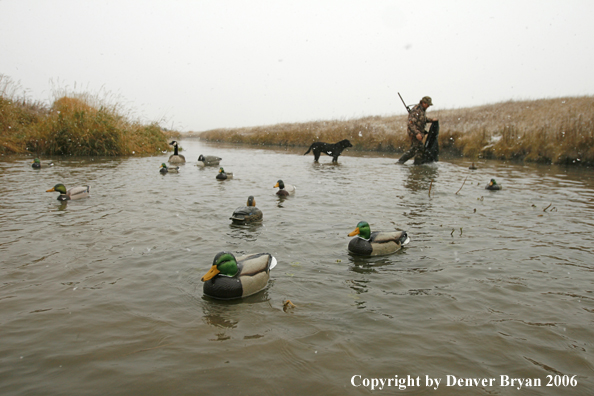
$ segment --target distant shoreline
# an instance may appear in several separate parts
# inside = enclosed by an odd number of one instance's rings
[[[594,96],[583,96],[520,101],[510,101],[468,108],[432,111],[428,110],[427,115],[440,120],[440,131],[439,142],[441,151],[473,160],[483,158],[488,159],[519,160],[542,163],[594,165]],[[305,147],[316,141],[335,142],[347,138],[354,146],[348,150],[400,153],[408,149],[410,145],[406,132],[407,115],[392,116],[374,116],[348,120],[315,121],[300,123],[286,123],[266,126],[218,129],[201,132],[190,132],[182,134],[181,138],[199,138],[206,141],[242,144],[254,146]]]

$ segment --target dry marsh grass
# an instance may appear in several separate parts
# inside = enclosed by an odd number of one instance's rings
[[[110,104],[96,96],[64,92],[59,92],[51,106],[46,106],[39,102],[34,102],[18,95],[19,87],[6,77],[0,74],[0,153],[29,153],[37,155],[115,156],[137,154],[157,154],[164,150],[169,150],[168,139],[172,137],[179,138],[180,134],[174,131],[163,132],[157,123],[145,125],[130,119],[123,111],[123,106],[118,103]]]
[[[433,111],[429,110],[427,115],[440,119],[440,133],[439,140],[441,150],[473,159],[481,158],[512,159],[548,163],[571,163],[594,164],[594,96],[534,100],[512,101],[468,108]],[[406,132],[407,115],[377,116],[351,120],[318,121],[234,129],[217,129],[191,135],[205,140],[257,145],[298,146],[307,147],[315,141],[335,142],[346,138],[351,141],[354,150],[400,152],[405,151],[410,145]]]

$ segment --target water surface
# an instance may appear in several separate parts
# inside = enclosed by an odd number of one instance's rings
[[[0,215],[0,394],[5,395],[216,395],[370,394],[369,386],[353,387],[366,378],[420,377],[420,386],[374,390],[382,394],[449,395],[589,395],[593,387],[594,299],[594,180],[591,169],[478,161],[476,171],[470,171],[466,160],[446,160],[429,166],[395,165],[397,157],[345,152],[334,166],[326,155],[316,164],[300,150],[262,149],[210,144],[189,139],[180,142],[187,161],[178,174],[160,175],[158,166],[170,156],[133,158],[54,158],[55,167],[33,171],[30,158],[14,157],[0,159],[0,187],[4,192]],[[237,254],[270,252],[279,260],[266,290],[244,300],[221,302],[203,297],[201,277],[208,270],[216,253],[227,250]],[[348,234],[361,219],[369,222],[373,230],[407,230],[412,242],[397,254],[379,258],[358,258],[347,254]],[[236,207],[243,206],[251,194],[265,215],[261,225],[232,226],[229,217]],[[61,204],[47,190],[60,181],[68,187],[91,184],[91,198]],[[214,179],[217,169],[195,167],[199,154],[222,156],[221,165],[235,177],[222,183]],[[447,375],[463,378],[497,378],[494,386],[446,386]],[[279,178],[298,187],[295,197],[277,199],[273,186]],[[541,379],[541,387],[500,386],[500,377]],[[547,386],[547,376],[576,376],[577,387]],[[492,177],[504,188],[493,193],[483,188]],[[437,391],[425,385],[425,376],[443,380]],[[296,306],[282,309],[287,298]]]

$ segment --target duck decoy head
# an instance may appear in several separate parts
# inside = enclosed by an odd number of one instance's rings
[[[214,257],[212,265],[210,269],[201,279],[204,282],[209,280],[219,274],[226,276],[233,277],[238,273],[238,269],[236,259],[232,253],[228,252],[220,252]]]
[[[357,235],[361,236],[360,237],[365,239],[369,239],[371,233],[369,224],[365,221],[360,221],[357,225],[357,227],[352,232],[347,235],[351,237]]]
[[[63,184],[59,183],[60,184],[57,184],[53,187],[50,189],[46,190],[46,192],[52,192],[56,191],[62,194],[66,194],[67,192],[66,188]]]

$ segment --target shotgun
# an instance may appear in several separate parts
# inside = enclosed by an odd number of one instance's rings
[[[409,114],[411,111],[410,109],[409,106],[407,106],[399,92],[398,93],[398,94],[407,111]]]

